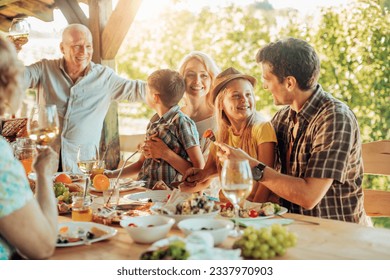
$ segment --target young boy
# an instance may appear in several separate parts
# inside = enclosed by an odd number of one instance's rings
[[[142,146],[142,154],[138,161],[124,168],[121,177],[127,177],[138,173],[138,180],[145,180],[147,188],[153,188],[157,181],[162,181],[169,186],[177,186],[181,179],[182,175],[189,167],[203,168],[204,161],[200,147],[199,136],[195,124],[188,116],[181,112],[178,103],[183,96],[185,89],[185,84],[183,79],[178,72],[167,69],[162,69],[154,72],[148,77],[145,98],[148,105],[157,112],[151,119],[147,127],[146,135],[146,139]],[[151,149],[149,145],[152,141],[160,147],[168,146],[169,151],[162,153],[165,149]],[[116,177],[120,171],[107,172],[108,177]]]

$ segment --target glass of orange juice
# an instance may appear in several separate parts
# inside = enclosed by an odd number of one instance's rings
[[[95,166],[92,170],[91,177],[91,181],[92,181],[94,177],[98,174],[103,174],[105,169],[105,161],[103,160],[98,160],[96,165]]]
[[[27,175],[32,172],[32,164],[34,159],[36,155],[36,149],[31,147],[29,148],[20,148],[16,149],[15,154],[16,158],[21,161],[22,164],[25,170],[26,174]]]
[[[72,197],[72,220],[75,221],[79,221],[88,222],[92,221],[92,214],[91,199],[88,195],[84,197],[83,195],[76,195]]]

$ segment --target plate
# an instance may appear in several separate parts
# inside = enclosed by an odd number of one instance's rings
[[[125,192],[134,189],[138,188],[142,188],[145,184],[145,181],[133,181],[135,180],[121,182],[122,179],[120,179],[119,184],[119,191],[121,192]],[[104,191],[96,189],[92,186],[90,186],[90,190],[95,191],[93,192],[98,192],[102,193]]]
[[[62,173],[64,173],[68,174],[71,178],[72,182],[78,182],[83,180],[84,179],[84,175],[80,174],[73,174],[69,172],[56,172],[53,176],[53,182],[57,176]],[[32,172],[28,174],[28,178],[31,180],[36,181],[37,178],[36,173]]]
[[[248,217],[250,218],[234,218],[236,217],[229,218],[235,221],[241,222],[254,221],[268,219],[274,217],[275,215],[269,215],[267,216],[259,216],[254,218]],[[281,210],[276,213],[276,215],[281,215],[287,213],[288,211],[288,209],[284,207],[281,207]],[[228,217],[223,217],[226,218]]]
[[[53,181],[54,181],[56,177],[60,174],[64,173],[68,175],[69,175],[70,179],[71,177],[72,182],[78,182],[84,179],[84,175],[80,174],[76,174],[69,172],[56,172],[53,176]]]
[[[167,196],[171,194],[172,190],[153,190],[155,191],[149,190],[151,191],[148,191],[137,193],[126,195],[124,197],[125,199],[130,200],[141,201],[146,202],[150,200],[152,200],[152,202],[166,202],[167,200]]]
[[[58,230],[63,227],[68,227],[70,232],[75,231],[76,231],[80,228],[87,232],[88,231],[93,227],[95,227],[106,232],[108,233],[97,238],[90,239],[88,243],[92,243],[107,239],[112,237],[116,235],[117,234],[117,230],[111,227],[106,226],[101,224],[90,222],[64,222],[58,224]],[[78,242],[58,243],[55,245],[58,247],[70,247],[75,246],[86,245],[84,241],[76,241]]]

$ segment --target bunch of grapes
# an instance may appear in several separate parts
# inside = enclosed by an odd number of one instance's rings
[[[234,249],[241,248],[241,254],[244,258],[255,259],[271,259],[277,256],[281,256],[285,254],[287,248],[295,246],[297,241],[297,237],[294,233],[290,232],[284,227],[279,224],[273,224],[272,226],[264,228],[256,229],[249,227],[245,229],[243,234],[241,238],[236,241],[233,246]]]
[[[53,186],[54,191],[55,195],[58,200],[58,201],[62,201],[68,204],[72,202],[71,200],[71,196],[69,190],[68,186],[67,188],[63,183],[55,183]]]
[[[189,254],[185,247],[185,243],[182,241],[177,240],[172,242],[168,245],[157,249],[153,251],[148,251],[143,253],[140,257],[141,260],[184,260],[188,259],[189,255]]]

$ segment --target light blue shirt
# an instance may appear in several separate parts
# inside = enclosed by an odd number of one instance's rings
[[[145,94],[145,82],[137,80],[131,80],[118,76],[111,68],[91,62],[84,76],[80,78],[74,83],[65,70],[64,59],[49,60],[45,59],[26,67],[25,76],[25,87],[38,88],[38,102],[57,105],[60,123],[60,133],[61,137],[58,137],[51,147],[58,152],[61,148],[62,166],[63,170],[78,173],[80,172],[77,166],[77,153],[79,145],[88,144],[94,144],[99,147],[103,122],[111,102],[115,100],[126,100],[133,102],[144,100]]]
[[[10,146],[3,137],[0,136],[0,149],[1,153],[0,160],[0,219],[8,215],[25,206],[27,202],[33,198],[33,194],[31,190],[22,165],[13,155],[12,150]],[[0,260],[9,259],[15,249],[2,237],[0,232]],[[24,231],[28,229],[20,229]]]

